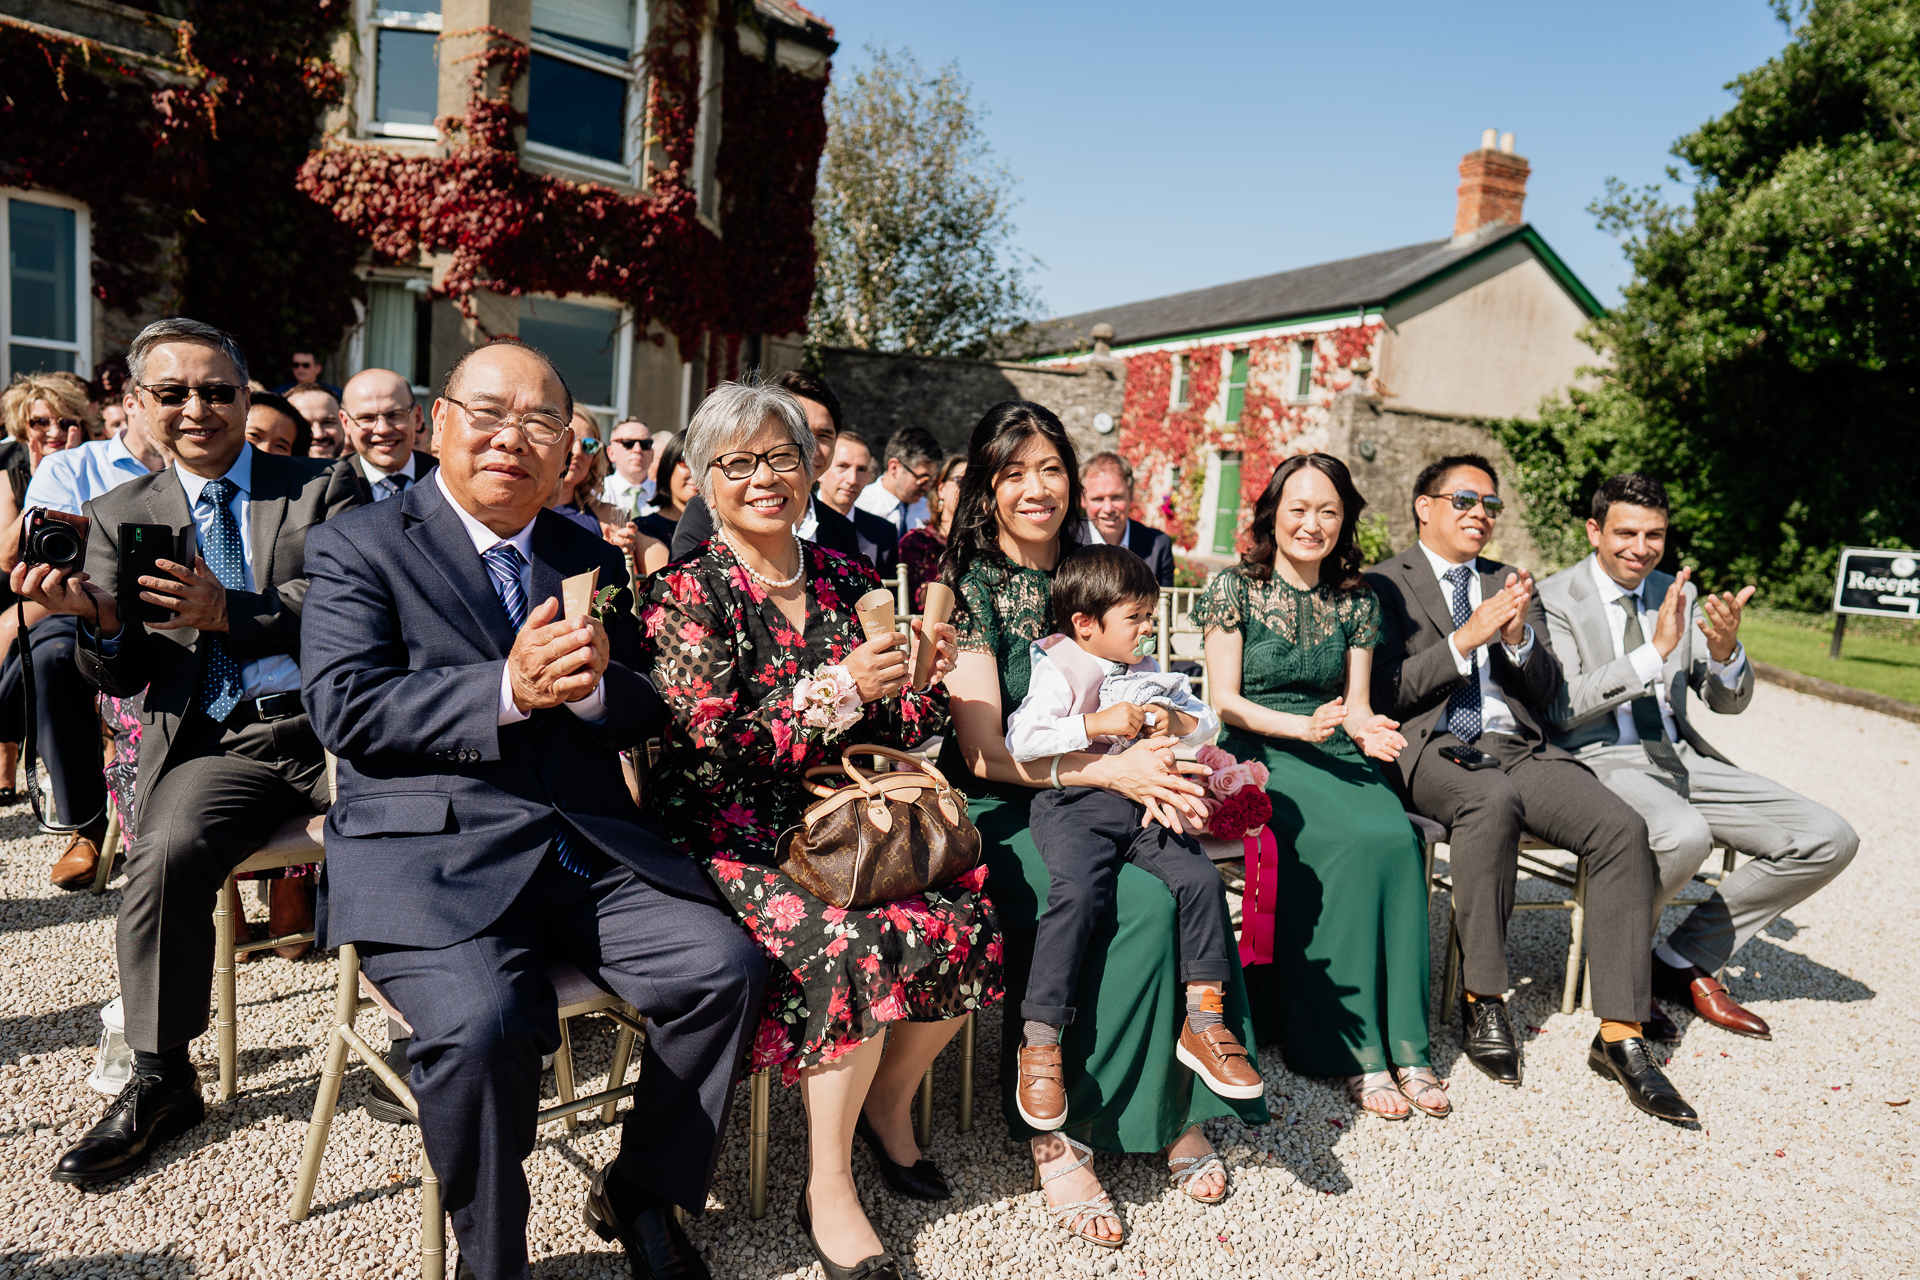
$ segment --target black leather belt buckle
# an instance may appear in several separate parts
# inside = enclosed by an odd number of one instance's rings
[[[253,704],[261,721],[272,721],[304,713],[304,708],[299,692],[283,692],[263,696],[255,700]]]

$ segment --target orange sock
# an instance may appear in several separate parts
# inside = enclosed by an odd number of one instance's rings
[[[1614,1043],[1642,1036],[1642,1024],[1638,1022],[1631,1022],[1612,1020],[1602,1020],[1599,1032],[1604,1043]]]

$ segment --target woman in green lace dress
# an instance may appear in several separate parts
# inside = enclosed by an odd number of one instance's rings
[[[1266,764],[1279,860],[1273,963],[1245,971],[1256,1031],[1263,1043],[1279,1042],[1290,1068],[1306,1076],[1343,1077],[1356,1104],[1387,1119],[1405,1120],[1410,1105],[1437,1118],[1448,1113],[1447,1095],[1430,1068],[1426,1008],[1429,977],[1428,910],[1420,845],[1399,800],[1370,758],[1392,761],[1406,745],[1395,722],[1371,712],[1368,693],[1372,653],[1379,636],[1379,603],[1362,581],[1354,531],[1365,504],[1343,463],[1328,454],[1290,457],[1277,468],[1256,507],[1241,563],[1216,575],[1190,612],[1204,626],[1210,698],[1228,727],[1219,744],[1238,758]]]
[[[1005,718],[1028,693],[1031,644],[1052,633],[1050,591],[1054,566],[1074,545],[1082,504],[1074,451],[1056,415],[1036,403],[1009,402],[990,409],[971,435],[967,465],[942,566],[942,580],[955,590],[961,653],[947,684],[953,725],[940,765],[950,778],[966,777],[1005,941],[1005,989],[1026,990],[1038,917],[1045,908],[1051,879],[1027,826],[1033,790],[1052,785],[1050,762],[1016,763],[1005,747]],[[1020,1022],[1010,1013],[1003,1029],[1001,1081],[1005,1114],[1012,1134],[1028,1139],[1049,1200],[1067,1229],[1102,1244],[1120,1240],[1121,1228],[1091,1167],[1075,1167],[1084,1142],[1104,1152],[1166,1152],[1186,1193],[1209,1203],[1226,1193],[1226,1173],[1197,1125],[1206,1119],[1233,1115],[1250,1124],[1268,1119],[1263,1100],[1228,1101],[1212,1093],[1175,1059],[1176,1035],[1187,1005],[1178,973],[1176,905],[1165,884],[1135,866],[1121,866],[1112,899],[1088,946],[1074,1002],[1078,1014],[1062,1034],[1065,1060],[1080,1065],[1066,1080],[1070,1124],[1064,1135],[1038,1132],[1021,1121],[1015,1102]],[[1171,755],[1172,739],[1160,737],[1113,756],[1069,752],[1058,761],[1061,785],[1106,786],[1157,811],[1199,812],[1200,787],[1182,777]],[[1236,970],[1225,990],[1226,1015],[1242,1043],[1251,1046],[1245,991]]]

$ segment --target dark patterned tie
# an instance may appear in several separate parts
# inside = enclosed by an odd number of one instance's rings
[[[1685,778],[1688,772],[1667,733],[1657,697],[1650,695],[1633,699],[1629,704],[1632,720],[1646,754],[1652,763],[1676,777]],[[1621,594],[1615,601],[1627,612],[1623,638],[1623,653],[1631,654],[1645,643],[1644,632],[1639,618],[1638,597],[1632,594]]]
[[[482,557],[497,594],[515,631],[524,626],[527,615],[526,593],[520,576],[527,561],[515,545],[503,542],[483,553]],[[568,823],[557,818],[554,844],[556,857],[564,868],[583,877],[589,874],[585,861],[574,847]]]
[[[1469,657],[1470,671],[1465,684],[1451,695],[1447,704],[1446,723],[1448,730],[1465,743],[1474,743],[1483,731],[1482,698],[1478,667],[1481,657],[1477,653]],[[1451,569],[1443,576],[1451,588],[1450,610],[1455,629],[1463,626],[1472,614],[1468,587],[1472,571],[1471,566],[1460,565]]]
[[[397,495],[410,483],[410,478],[402,474],[394,474],[383,478],[374,486],[376,502]]]
[[[222,585],[229,590],[245,590],[244,554],[239,531],[230,504],[239,487],[225,477],[208,481],[202,490],[201,502],[211,505],[213,516],[205,535],[204,558]],[[201,632],[199,643],[204,659],[201,704],[207,715],[217,723],[224,723],[244,694],[240,667],[228,650],[223,634]]]

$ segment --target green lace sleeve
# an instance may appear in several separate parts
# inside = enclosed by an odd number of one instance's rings
[[[964,607],[955,618],[959,651],[993,654],[995,650],[994,640],[997,633],[997,613],[991,590],[975,573],[969,573],[960,583],[959,596]]]
[[[1374,649],[1379,643],[1381,638],[1381,606],[1372,589],[1363,585],[1354,589],[1344,610],[1348,648]]]
[[[1214,574],[1193,602],[1189,612],[1189,622],[1205,630],[1240,631],[1243,627],[1246,614],[1247,583],[1244,574],[1235,565]]]

